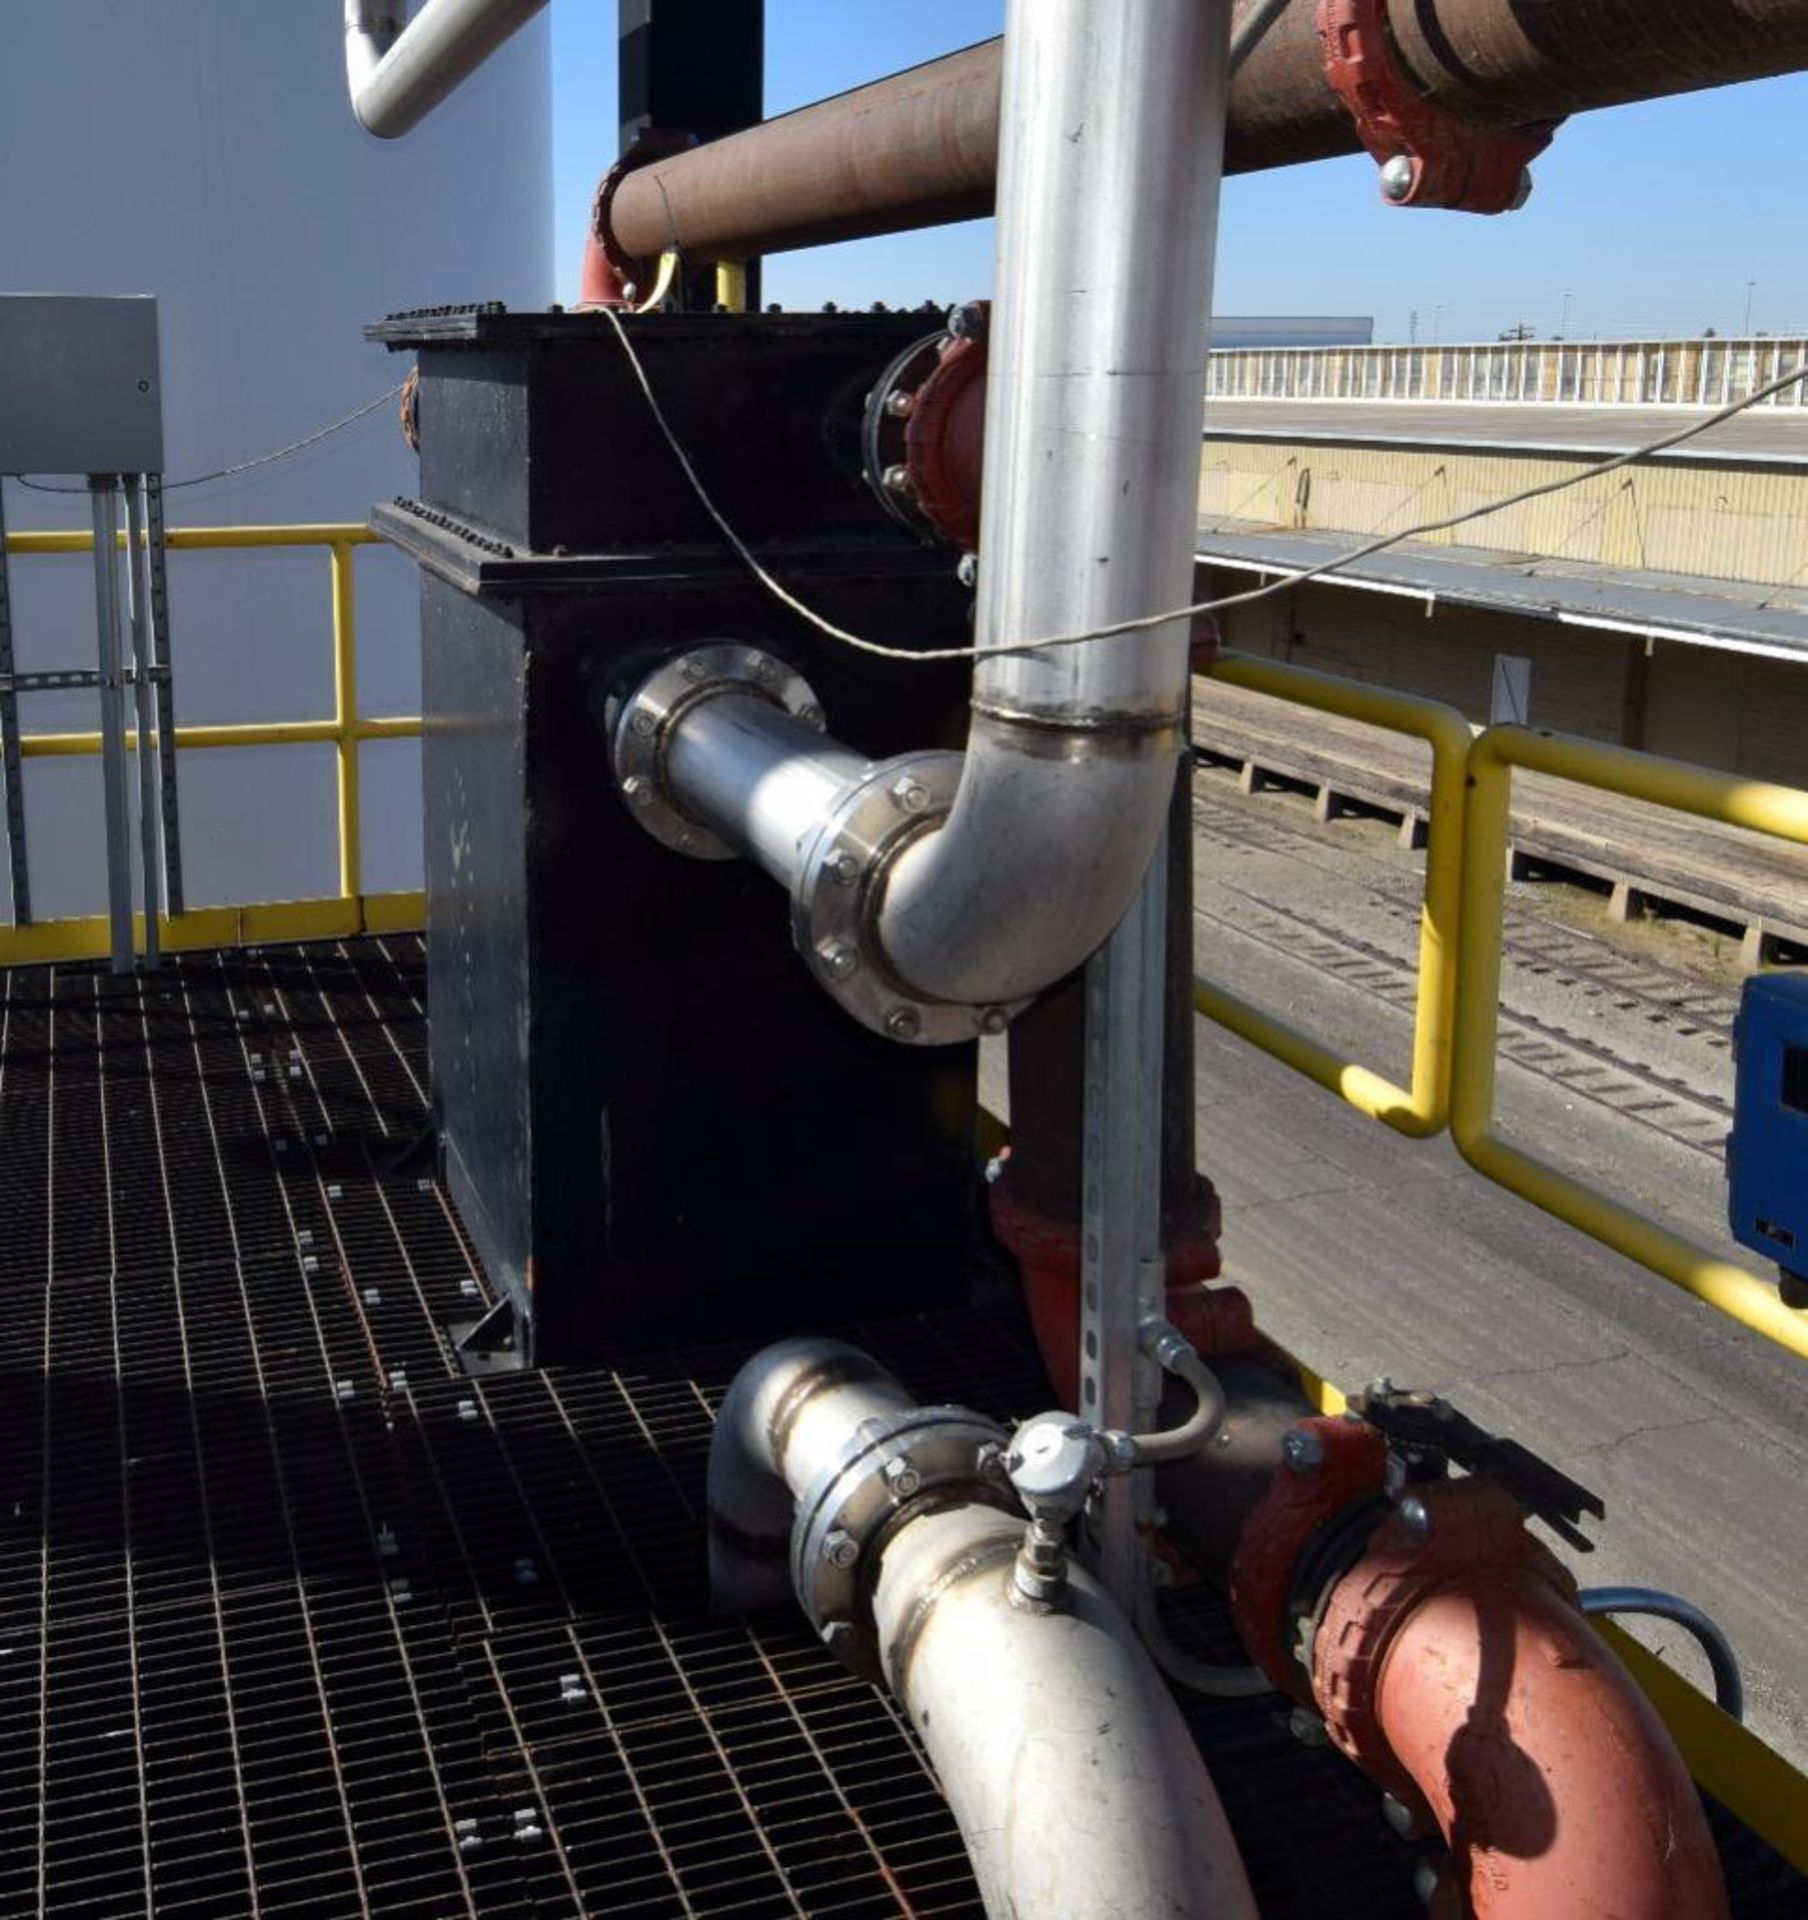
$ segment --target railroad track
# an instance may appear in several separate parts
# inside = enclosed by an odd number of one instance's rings
[[[1508,992],[1501,1009],[1499,1053],[1503,1059],[1687,1148],[1718,1158],[1731,1118],[1730,1102],[1704,1079],[1725,1073],[1721,1061],[1704,1059],[1702,1079],[1668,1072],[1630,1056],[1603,1037],[1518,1003]],[[1618,1012],[1636,1012],[1649,1022],[1723,1055],[1728,1047],[1734,997],[1682,973],[1623,955],[1606,942],[1521,910],[1512,913],[1504,947],[1512,966]],[[1419,898],[1371,882],[1371,895],[1388,917],[1402,924],[1402,953],[1294,906],[1283,910],[1245,888],[1221,884],[1213,899],[1235,898],[1236,906],[1196,905],[1197,919],[1354,987],[1410,1014],[1416,1001]],[[1195,809],[1198,830],[1220,844],[1253,851],[1289,853],[1302,841],[1323,846],[1323,832],[1276,820],[1253,821],[1214,797]]]

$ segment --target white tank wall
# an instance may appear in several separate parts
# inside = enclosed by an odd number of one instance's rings
[[[400,380],[408,363],[362,341],[361,325],[395,308],[489,299],[536,307],[553,297],[549,37],[542,16],[421,126],[398,142],[375,141],[355,124],[345,98],[340,0],[61,0],[4,9],[0,79],[0,289],[158,295],[170,479],[226,466],[302,436]],[[170,565],[178,719],[195,723],[326,713],[332,697],[327,561],[309,554],[173,554]],[[189,903],[283,898],[337,891],[330,748],[186,753],[179,774]],[[314,450],[240,479],[170,493],[170,525],[363,519],[371,502],[415,490],[415,468],[390,405]],[[105,903],[98,762],[28,762],[26,802],[36,916],[100,911]],[[358,558],[363,710],[419,711],[415,571],[392,552],[368,548]],[[91,574],[86,561],[15,558],[12,568],[19,667],[94,665]],[[411,743],[364,748],[366,888],[420,884],[418,755]],[[49,497],[5,483],[8,528],[86,524],[87,500]],[[30,730],[97,725],[91,695],[28,695],[21,721]]]

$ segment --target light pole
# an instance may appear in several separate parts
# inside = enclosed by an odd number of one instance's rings
[[[1746,293],[1743,334],[1748,339],[1752,336],[1755,290],[1758,283],[1754,278],[1746,281]]]
[[[1440,302],[1433,305],[1432,320],[1431,343],[1435,345],[1439,344],[1441,335],[1441,317],[1445,303]]]
[[[1558,334],[1560,338],[1567,340],[1568,336],[1568,317],[1572,295],[1569,290],[1565,290],[1562,295],[1561,319]]]

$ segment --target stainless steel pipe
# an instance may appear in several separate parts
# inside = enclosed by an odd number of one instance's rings
[[[865,1353],[838,1342],[798,1338],[765,1351],[739,1373],[719,1413],[709,1466],[713,1592],[737,1609],[779,1598],[787,1535],[800,1587],[833,1558],[867,1615],[884,1674],[924,1740],[960,1826],[992,1920],[1143,1920],[1255,1920],[1256,1907],[1218,1798],[1185,1725],[1129,1623],[1089,1575],[1073,1570],[1061,1605],[1030,1605],[1015,1597],[1012,1573],[1025,1522],[982,1497],[982,1470],[966,1445],[967,1487],[930,1477],[928,1459],[976,1424],[957,1410],[914,1408],[906,1391]],[[823,1498],[873,1516],[869,1529],[821,1531]]]
[[[546,0],[429,0],[410,23],[405,0],[345,0],[347,88],[355,115],[368,132],[386,139],[406,134],[546,5]]]
[[[1230,0],[1013,0],[1007,12],[999,173],[999,238],[988,379],[973,715],[965,773],[947,825],[904,851],[888,880],[876,933],[892,968],[925,997],[967,1003],[1013,1001],[1072,971],[1104,941],[1134,896],[1163,828],[1184,719],[1189,623],[1040,653],[983,658],[984,650],[1182,606],[1191,597],[1198,463],[1198,401],[1206,358],[1228,75]]]

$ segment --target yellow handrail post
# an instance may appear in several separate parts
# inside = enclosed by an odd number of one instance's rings
[[[1424,909],[1421,918],[1411,1086],[1404,1089],[1373,1070],[1345,1058],[1252,1003],[1203,978],[1195,981],[1195,1008],[1409,1138],[1429,1138],[1441,1133],[1448,1122],[1462,881],[1465,766],[1472,736],[1465,718],[1451,706],[1278,662],[1229,653],[1204,670],[1208,678],[1427,741],[1432,753]]]
[[[1568,736],[1505,725],[1483,732],[1470,750],[1450,1132],[1461,1155],[1485,1176],[1792,1352],[1808,1358],[1808,1317],[1783,1305],[1775,1289],[1736,1264],[1589,1186],[1528,1150],[1510,1144],[1494,1130],[1494,1107],[1511,774],[1516,766],[1808,845],[1808,794]]]
[[[335,705],[334,726],[337,749],[337,798],[340,895],[354,901],[361,895],[360,745],[357,708],[355,596],[353,574],[353,547],[344,541],[333,541],[330,551],[332,574]]]

